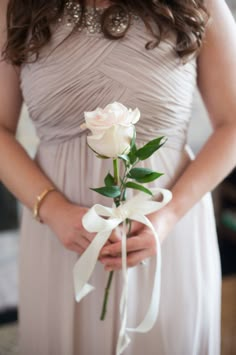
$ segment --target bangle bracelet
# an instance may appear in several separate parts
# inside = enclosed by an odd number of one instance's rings
[[[38,221],[41,223],[43,223],[44,222],[40,219],[39,212],[41,205],[44,200],[49,193],[56,190],[56,188],[55,187],[51,187],[49,188],[44,190],[41,194],[37,196],[35,204],[33,208],[33,217]]]

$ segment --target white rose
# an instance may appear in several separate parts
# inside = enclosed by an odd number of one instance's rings
[[[128,154],[130,150],[130,146],[134,132],[134,124],[137,123],[140,117],[140,112],[137,108],[134,110],[129,109],[120,103],[114,101],[114,103],[107,105],[104,109],[98,108],[94,111],[90,112],[85,112],[85,123],[80,127],[91,129],[92,135],[88,136],[87,139],[89,146],[100,155],[112,158],[117,158],[121,154]]]

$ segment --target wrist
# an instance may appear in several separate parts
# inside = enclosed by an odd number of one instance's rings
[[[151,222],[154,226],[155,228],[159,229],[161,223],[162,224],[168,226],[168,229],[171,230],[178,221],[179,219],[179,217],[172,203],[172,201],[171,200],[168,204],[156,212],[153,213],[148,215],[148,217]]]
[[[40,208],[39,212],[39,216],[43,223],[48,224],[52,222],[55,217],[56,213],[61,207],[66,205],[68,204],[68,200],[66,199],[64,195],[57,190],[55,190],[46,196]]]

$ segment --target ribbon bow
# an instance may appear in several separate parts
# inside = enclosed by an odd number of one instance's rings
[[[128,218],[139,222],[147,226],[152,230],[157,246],[157,254],[153,288],[151,298],[147,312],[141,323],[135,328],[127,328],[127,309],[128,287],[127,262],[126,243],[126,236],[125,223],[123,223],[122,240],[122,261],[123,287],[120,304],[121,326],[116,349],[116,355],[120,355],[128,345],[130,341],[127,331],[134,332],[145,333],[152,329],[156,321],[158,315],[160,296],[161,266],[161,250],[159,238],[152,224],[146,215],[159,210],[171,200],[172,195],[169,190],[158,188],[152,188],[153,197],[142,192],[140,192],[135,196],[118,207],[113,206],[112,208],[106,207],[102,205],[96,204],[83,216],[82,222],[85,229],[91,233],[95,232],[97,233],[87,249],[80,257],[74,266],[73,273],[75,296],[77,303],[90,292],[95,288],[87,283],[95,267],[100,251],[109,238],[112,232],[117,226]],[[152,200],[157,193],[161,193],[164,199],[160,202]],[[109,217],[107,220],[100,216]]]

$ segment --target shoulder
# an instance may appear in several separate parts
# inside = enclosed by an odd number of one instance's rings
[[[236,53],[236,24],[233,16],[231,11],[225,1],[226,0],[206,0],[206,5],[210,15],[209,21],[207,25],[206,32],[202,49],[199,56],[199,61],[206,56],[209,56],[209,58],[213,55],[219,54],[219,57],[214,57],[214,62],[220,61],[225,57],[235,57]]]
[[[206,30],[206,34],[202,48],[198,58],[198,86],[211,118],[214,126],[221,125],[225,119],[229,120],[233,118],[229,116],[236,115],[236,107],[235,103],[236,91],[236,68],[235,64],[236,56],[236,24],[233,16],[228,6],[224,0],[206,0],[206,5],[210,15],[210,19]]]

